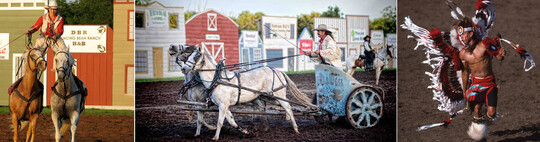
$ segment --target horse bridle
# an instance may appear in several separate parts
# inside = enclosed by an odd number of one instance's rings
[[[34,71],[34,73],[38,73],[37,67],[39,66],[39,61],[42,60],[46,63],[44,64],[47,65],[47,61],[44,59],[43,54],[43,52],[37,59],[32,57],[35,57],[33,56],[32,55],[32,51],[36,50],[39,51],[40,51],[39,49],[35,48],[31,48],[29,52],[28,53],[27,57],[28,59],[27,59],[27,64],[30,68],[30,69]],[[34,61],[34,69],[33,69],[29,66],[30,64],[30,62],[31,59],[33,63]],[[38,79],[41,78],[41,74],[40,74],[36,76]],[[30,60],[29,60],[28,60],[29,58]]]
[[[71,73],[70,68],[72,65],[72,64],[69,59],[70,57],[70,55],[65,51],[60,51],[54,54],[56,55],[53,56],[57,56],[57,55],[62,53],[65,54],[66,58],[66,63],[67,61],[68,66],[64,67],[65,66],[61,66],[54,69],[56,69],[56,73],[58,74],[61,68],[65,73],[65,76],[62,78],[66,79],[66,77],[68,77]]]
[[[197,61],[198,63],[200,58],[201,58],[201,55],[203,59],[202,60],[200,64],[204,64],[205,61],[204,60],[205,56],[201,53],[200,52],[196,52],[196,54],[194,58],[195,62],[188,60],[187,60],[183,63],[187,66],[190,67],[192,71],[196,71],[192,69],[197,65]],[[191,54],[193,54],[192,52]]]

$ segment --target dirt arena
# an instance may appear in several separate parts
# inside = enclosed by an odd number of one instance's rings
[[[429,65],[419,63],[426,59],[422,49],[412,50],[416,45],[415,40],[405,38],[412,32],[399,28],[398,34],[399,50],[398,56],[399,60],[398,74],[399,93],[398,118],[398,140],[403,141],[472,141],[466,133],[472,119],[472,114],[466,113],[456,117],[448,128],[433,128],[419,132],[415,131],[419,126],[441,122],[449,117],[446,113],[437,110],[438,102],[432,100],[432,91],[426,87],[430,84],[429,78],[423,72],[432,70]],[[535,68],[528,72],[523,71],[523,61],[519,56],[506,42],[503,46],[507,51],[507,55],[502,62],[493,59],[493,68],[499,87],[497,110],[502,117],[489,126],[489,136],[486,141],[540,141],[540,115],[539,111],[540,105],[540,68]],[[536,1],[530,0],[513,0],[511,1],[495,1],[496,19],[495,24],[490,33],[490,37],[494,37],[498,33],[502,33],[504,38],[518,43],[530,53],[536,60],[540,60],[540,47],[536,38],[540,37],[540,29],[537,24],[540,20],[540,16],[538,16],[540,4]],[[450,15],[450,9],[440,0],[418,0],[414,1],[400,1],[398,5],[398,21],[399,25],[403,24],[403,18],[409,15],[414,23],[429,30],[436,27],[444,31],[448,31],[451,25],[455,22]],[[465,14],[471,17],[474,13],[476,1],[468,0],[454,0],[462,9]]]
[[[285,117],[281,115],[277,116],[268,116],[269,128],[267,132],[262,125],[261,118],[252,118],[252,116],[246,115],[233,114],[237,123],[250,131],[249,135],[242,134],[227,123],[224,123],[220,136],[220,140],[229,141],[340,141],[396,141],[396,112],[395,108],[396,96],[396,71],[384,71],[381,76],[381,81],[379,86],[383,88],[387,94],[384,103],[384,115],[375,127],[364,129],[357,129],[349,128],[348,123],[339,122],[330,124],[318,124],[313,117],[303,116],[296,116],[295,118],[299,128],[300,134],[295,134],[290,122],[285,121]],[[136,90],[137,94],[136,99],[136,141],[210,141],[216,132],[203,127],[199,137],[194,137],[196,126],[195,119],[191,123],[188,119],[185,111],[175,110],[173,105],[176,105],[177,94],[182,84],[181,80],[172,82],[142,83],[136,83]],[[289,75],[291,79],[295,82],[301,91],[308,94],[311,99],[315,93],[315,78],[313,73],[299,74]],[[375,84],[374,72],[356,72],[354,77],[362,83],[369,84]],[[206,115],[206,121],[215,126],[217,118],[216,113],[211,112]],[[293,99],[291,95],[289,91],[287,96]],[[234,110],[241,106],[235,106]]]
[[[97,141],[95,142],[104,141],[133,141],[134,137],[133,116],[113,115],[81,115],[75,136],[77,141]],[[39,117],[35,141],[55,141],[55,132],[53,123],[49,114],[41,114]],[[13,133],[10,128],[11,123],[10,114],[0,114],[0,124],[0,141],[13,141]],[[28,127],[19,132],[19,140],[22,141],[26,140],[26,131]],[[60,141],[66,142],[70,142],[70,132],[66,132]]]

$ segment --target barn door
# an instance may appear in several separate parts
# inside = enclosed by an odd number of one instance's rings
[[[201,42],[201,44],[206,53],[210,53],[215,60],[216,58],[216,62],[220,60],[221,59],[225,59],[225,51],[223,47],[224,47],[224,43],[222,42]]]

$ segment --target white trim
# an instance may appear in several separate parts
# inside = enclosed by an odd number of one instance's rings
[[[13,83],[17,80],[20,78],[16,78],[17,68],[17,67],[19,64],[16,59],[19,58],[23,59],[22,58],[22,53],[13,53],[12,56],[12,63],[13,61],[12,68],[12,83]],[[22,74],[25,72],[20,71],[22,72],[18,72],[21,73],[21,78],[22,76]]]
[[[115,110],[133,110],[135,109],[134,106],[99,106],[89,105],[85,105],[85,108],[88,109],[100,109]]]
[[[217,22],[218,17],[217,19],[217,14],[215,13],[207,13],[207,30],[210,31],[215,31],[219,30],[217,28],[218,20]],[[219,41],[219,38],[218,39]]]
[[[234,21],[230,18],[226,16],[225,16],[219,12],[216,11],[212,9],[209,9],[205,11],[194,15],[189,18],[190,19],[186,20],[185,25],[186,25],[193,19],[201,14],[206,13],[210,11],[213,11],[221,15],[222,15],[228,19],[234,24],[238,27],[240,26]]]
[[[220,52],[221,52],[221,56],[224,60],[225,56],[224,43],[222,42],[201,42],[202,47],[204,47],[205,51],[211,54],[214,59],[218,59],[217,57]],[[213,52],[215,51],[215,46],[218,45],[219,45],[218,50],[217,52]],[[210,51],[206,45],[211,45],[211,49],[213,50]],[[224,64],[226,62],[225,60]]]
[[[10,1],[2,0],[1,2],[0,0],[0,4],[6,4],[7,2],[7,7],[0,7],[0,10],[45,10],[44,7],[40,6],[37,6],[38,3],[43,3],[44,5],[46,4],[46,0],[14,0]],[[25,2],[26,3],[32,3],[32,6],[30,7],[24,7]],[[13,2],[14,3],[17,3],[21,5],[17,7],[12,7]]]

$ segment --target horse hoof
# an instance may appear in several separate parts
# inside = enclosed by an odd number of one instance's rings
[[[209,130],[216,130],[218,128],[214,126],[211,127],[208,127]]]
[[[217,137],[212,138],[213,141],[218,141],[219,138]]]
[[[247,135],[248,134],[250,133],[246,130],[242,130],[241,132]]]

